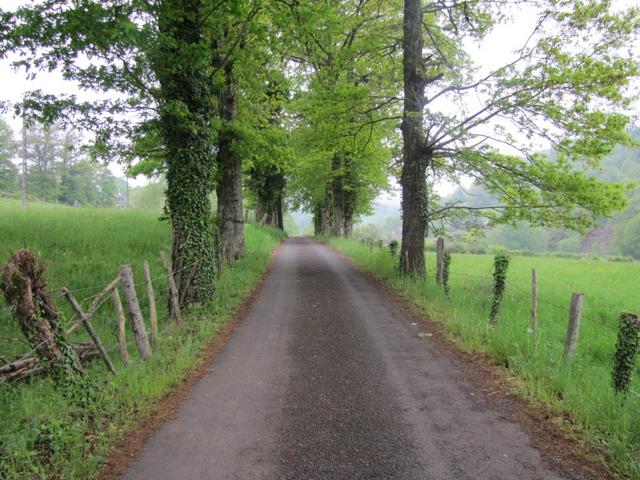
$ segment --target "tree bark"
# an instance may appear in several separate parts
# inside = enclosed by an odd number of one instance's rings
[[[144,360],[148,360],[152,356],[152,351],[136,293],[132,270],[130,265],[123,265],[121,268],[122,288],[126,306],[129,314],[131,327],[139,353]]]
[[[424,89],[425,87],[422,56],[423,43],[422,34],[422,16],[421,0],[404,0],[404,9],[403,69],[404,75],[404,110],[401,128],[403,137],[403,165],[401,177],[402,197],[402,239],[400,259],[400,269],[403,274],[425,274],[424,251],[424,239],[427,227],[426,216],[427,199],[426,182],[426,169],[430,155],[426,149],[423,128]]]
[[[327,188],[320,211],[320,235],[327,236],[331,235],[333,228],[332,229],[333,213],[332,209],[333,207],[333,203],[332,192]]]
[[[332,175],[331,186],[333,206],[333,219],[331,231],[331,234],[335,236],[343,236],[344,232],[344,201],[344,175],[342,171],[342,153],[338,152],[334,156],[332,160]]]
[[[164,39],[159,45],[156,56],[152,60],[152,65],[157,75],[161,89],[160,128],[165,150],[167,169],[167,206],[172,226],[172,262],[176,285],[185,303],[203,303],[209,299],[214,289],[217,259],[215,253],[214,228],[209,197],[214,185],[214,163],[211,158],[213,145],[211,121],[214,115],[211,81],[206,73],[211,58],[206,54],[194,55],[205,43],[201,18],[202,0],[167,0],[160,3],[158,14],[159,29]],[[184,273],[192,268],[194,273],[188,276]]]
[[[17,251],[10,259],[3,271],[0,281],[0,287],[11,310],[13,316],[19,323],[22,331],[38,357],[43,363],[48,364],[57,382],[70,381],[82,373],[78,358],[65,337],[59,321],[59,316],[47,291],[47,285],[43,278],[44,266],[28,248]]]
[[[256,202],[255,219],[259,224],[273,226],[277,228],[284,229],[283,218],[283,200],[286,181],[284,174],[280,169],[274,166],[268,166],[265,168],[255,168],[251,170],[249,186],[253,191],[257,198]]]
[[[245,251],[244,238],[244,225],[242,199],[242,158],[234,149],[233,144],[237,137],[234,126],[237,114],[236,86],[233,71],[233,62],[227,61],[224,66],[225,83],[219,95],[220,114],[223,124],[219,137],[217,160],[218,175],[217,173],[218,224],[219,228],[218,237],[220,264],[230,263],[243,256]]]

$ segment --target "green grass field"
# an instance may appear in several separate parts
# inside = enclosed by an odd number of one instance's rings
[[[62,392],[48,379],[38,379],[15,385],[0,385],[0,479],[92,479],[116,439],[133,426],[136,420],[152,409],[154,402],[170,391],[194,366],[200,351],[229,319],[253,287],[268,264],[271,250],[282,238],[281,232],[249,226],[245,228],[247,256],[220,274],[216,291],[209,304],[190,311],[180,327],[174,327],[166,317],[166,281],[157,252],[170,245],[170,229],[168,223],[158,221],[158,213],[117,209],[83,209],[33,203],[26,212],[21,209],[19,202],[0,200],[0,256],[3,264],[12,252],[21,247],[32,247],[47,263],[46,277],[66,323],[71,321],[70,311],[58,295],[60,287],[66,286],[86,305],[118,272],[121,264],[132,263],[139,297],[148,328],[147,305],[141,264],[145,259],[149,261],[155,286],[161,334],[152,359],[146,363],[139,359],[132,338],[128,332],[129,349],[133,361],[126,367],[120,360],[115,334],[115,320],[110,301],[102,307],[93,323],[110,352],[119,375],[112,377],[100,360],[93,361],[87,372],[95,382],[99,394],[90,412],[67,404]],[[2,300],[0,304],[0,355],[8,359],[30,350]],[[89,339],[81,331],[76,338]]]
[[[611,390],[611,375],[619,315],[622,311],[640,312],[640,291],[637,286],[640,275],[640,262],[618,263],[593,260],[579,260],[544,257],[513,257],[507,276],[507,286],[502,310],[496,328],[488,327],[488,318],[492,297],[492,257],[487,255],[452,254],[450,280],[451,300],[447,299],[434,279],[435,254],[427,254],[428,279],[408,279],[399,277],[396,262],[386,249],[370,249],[354,241],[335,239],[331,243],[362,266],[373,272],[415,303],[418,310],[437,322],[444,324],[452,339],[465,350],[486,350],[497,364],[505,366],[522,380],[518,385],[519,394],[548,406],[562,418],[562,413],[569,412],[575,424],[567,426],[575,433],[605,451],[609,463],[622,477],[640,479],[640,368],[636,367],[630,394],[624,403]],[[584,308],[577,350],[572,362],[567,366],[562,362],[563,344],[567,326],[569,304],[572,292],[584,292]],[[533,336],[529,334],[531,268],[537,270],[539,305],[538,309],[539,331]]]

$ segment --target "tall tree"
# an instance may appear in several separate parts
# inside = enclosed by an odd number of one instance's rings
[[[157,11],[157,47],[150,52],[151,64],[159,83],[159,124],[166,162],[167,196],[167,208],[172,225],[172,255],[174,276],[182,304],[208,301],[214,286],[216,263],[214,233],[209,196],[213,189],[214,175],[212,126],[214,98],[211,80],[210,51],[205,19],[212,13],[207,2],[198,0],[167,0],[159,3]]]
[[[376,194],[387,185],[387,168],[391,157],[389,146],[392,142],[397,98],[395,63],[399,58],[394,47],[389,48],[385,43],[392,23],[396,21],[396,2],[364,1],[351,2],[338,0],[329,2],[307,3],[291,3],[282,11],[287,50],[285,54],[293,65],[298,88],[291,110],[294,116],[294,139],[298,160],[293,168],[292,189],[295,204],[313,212],[316,234],[350,235],[355,216],[367,210]]]
[[[429,166],[432,154],[427,145],[423,128],[424,91],[426,82],[423,55],[423,35],[422,31],[423,13],[421,0],[404,0],[403,43],[404,109],[401,129],[403,138],[403,162],[401,179],[402,195],[402,239],[400,255],[400,270],[404,273],[414,273],[423,274],[425,269],[424,260],[424,240],[427,226],[426,207],[427,197],[426,170]]]
[[[17,150],[17,145],[13,136],[13,132],[11,128],[4,119],[0,119],[0,192],[13,192],[17,190],[18,186],[18,176],[17,169],[12,160]]]
[[[615,10],[611,2],[551,0],[547,2],[519,2],[516,8],[531,9],[536,20],[528,37],[515,51],[512,59],[497,68],[473,68],[467,49],[485,36],[509,6],[488,2],[432,2],[424,4],[419,0],[405,0],[404,34],[405,112],[403,121],[404,159],[410,164],[403,166],[403,238],[401,266],[404,273],[424,273],[423,237],[429,222],[448,212],[462,210],[465,206],[432,204],[428,186],[440,177],[459,183],[463,177],[471,177],[499,199],[499,205],[491,205],[484,211],[495,223],[525,220],[534,225],[551,225],[583,230],[600,217],[624,206],[624,184],[603,184],[585,173],[586,167],[592,167],[618,143],[629,144],[626,110],[632,96],[627,87],[630,79],[638,73],[638,63],[628,47],[634,44],[639,30],[638,9]],[[553,148],[557,154],[553,159],[539,152],[541,142]]]
[[[220,125],[218,134],[216,190],[218,203],[218,240],[221,262],[231,262],[243,256],[245,250],[243,228],[244,224],[242,194],[242,157],[235,143],[241,141],[237,126],[238,112],[238,82],[236,68],[237,59],[247,47],[247,36],[251,29],[251,25],[260,8],[260,2],[250,1],[241,1],[227,5],[226,23],[220,26],[216,37],[213,41],[214,47],[213,65],[222,73],[217,90]]]
[[[80,89],[105,92],[99,101],[83,101],[74,96],[52,96],[32,91],[22,104],[20,113],[50,123],[55,119],[94,132],[93,155],[112,159],[129,152],[136,153],[139,139],[152,137],[160,150],[155,156],[162,159],[167,176],[167,208],[173,234],[173,265],[182,303],[208,301],[214,286],[217,256],[214,247],[214,225],[209,197],[214,188],[215,160],[214,121],[217,117],[215,79],[222,67],[213,65],[214,45],[220,38],[220,25],[226,24],[226,9],[235,2],[206,0],[161,0],[153,3],[141,0],[79,2],[56,0],[45,1],[0,14],[0,56],[12,51],[23,55],[15,65],[27,67],[32,75],[41,70],[59,69],[67,79],[75,81]]]

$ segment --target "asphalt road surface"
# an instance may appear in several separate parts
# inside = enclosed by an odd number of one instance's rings
[[[208,373],[195,385],[175,418],[158,429],[125,474],[124,479],[206,479],[210,480],[295,479],[419,479],[438,480],[461,479],[557,479],[566,477],[548,466],[520,426],[509,421],[492,408],[456,369],[456,360],[437,351],[426,337],[417,336],[425,327],[417,324],[384,296],[375,284],[327,247],[311,239],[291,238],[278,250],[274,265],[254,303],[210,366]]]

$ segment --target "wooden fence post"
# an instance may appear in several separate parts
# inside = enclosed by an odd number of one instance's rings
[[[90,317],[84,313],[81,307],[68,289],[63,288],[62,293],[80,318],[83,325],[89,334],[94,344],[100,353],[107,367],[112,374],[116,375],[115,369],[107,352],[100,341],[96,332],[90,322]]]
[[[148,262],[145,259],[143,266],[146,281],[147,295],[149,306],[149,313],[151,332],[151,336],[150,340],[152,345],[157,345],[158,339],[158,327],[157,312],[155,298],[149,266]]]
[[[575,350],[577,342],[582,311],[584,293],[573,293],[572,295],[569,316],[569,323],[565,342],[564,355],[565,362],[571,358]]]
[[[436,281],[438,284],[442,283],[443,277],[444,253],[444,237],[437,237],[437,247],[436,251],[437,255],[436,262]]]
[[[178,293],[170,261],[165,252],[161,250],[160,255],[162,259],[164,269],[168,278],[170,299],[171,307],[171,314],[174,318],[177,324],[179,325],[181,321],[181,311],[179,301]]]
[[[537,274],[535,269],[532,269],[532,274],[531,281],[532,279],[531,290],[531,313],[530,332],[528,333],[534,334],[537,329]]]
[[[125,327],[126,319],[122,305],[121,299],[119,293],[117,286],[113,291],[112,296],[113,294],[114,307],[118,317],[117,337],[122,358],[124,363],[127,364],[129,363],[129,355],[126,342],[126,338]]]
[[[151,357],[152,352],[138,301],[134,283],[132,270],[130,265],[123,265],[121,269],[122,285],[125,302],[131,321],[131,326],[136,342],[138,350],[142,358],[146,360]]]

